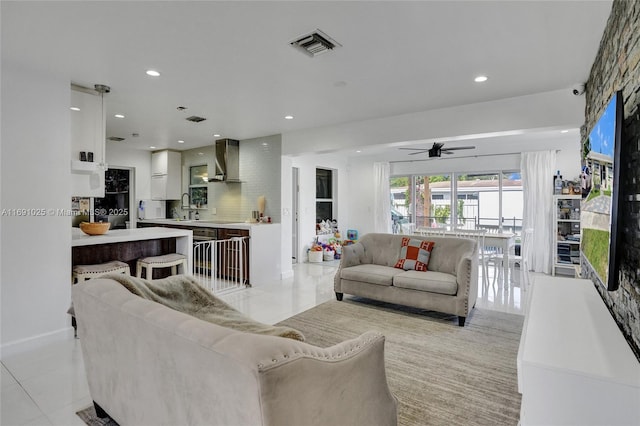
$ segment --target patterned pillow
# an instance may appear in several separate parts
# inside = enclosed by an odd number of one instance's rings
[[[430,241],[408,238],[410,237],[403,237],[400,257],[394,266],[396,268],[407,270],[427,271],[428,264],[430,259],[431,252],[435,243]]]

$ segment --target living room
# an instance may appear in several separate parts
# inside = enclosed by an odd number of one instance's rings
[[[582,70],[587,93],[578,97],[571,93],[572,85],[581,81],[565,81],[565,86],[549,88],[525,95],[514,93],[498,99],[481,101],[462,106],[454,104],[433,109],[399,110],[391,116],[364,117],[347,123],[336,120],[331,124],[282,132],[282,207],[292,205],[291,168],[298,167],[304,174],[305,188],[300,188],[310,197],[303,202],[300,228],[305,230],[304,239],[311,239],[315,228],[315,199],[310,191],[316,166],[338,170],[339,180],[346,190],[339,193],[338,223],[358,230],[363,234],[375,231],[373,192],[368,183],[373,181],[373,157],[345,159],[344,151],[383,146],[395,150],[423,140],[421,147],[429,147],[434,139],[446,139],[450,146],[473,144],[457,137],[502,132],[492,136],[507,138],[510,132],[526,130],[532,133],[572,129],[574,139],[558,154],[562,156],[573,149],[579,150],[580,141],[593,125],[615,90],[622,90],[625,102],[625,133],[623,157],[630,162],[624,167],[625,203],[622,222],[627,235],[638,235],[637,200],[627,198],[638,193],[637,126],[632,118],[637,115],[638,43],[638,6],[630,1],[600,2],[599,8],[587,2],[582,6],[598,8],[590,17],[607,29],[595,35],[589,48],[592,54]],[[15,62],[9,54],[22,47],[7,29],[21,24],[4,25],[12,16],[10,7],[3,2],[3,43],[2,208],[38,208],[42,206],[66,209],[69,201],[68,142],[68,108],[69,74],[51,58],[52,67],[42,65],[52,53],[38,51],[39,61],[29,58]],[[70,326],[66,312],[71,297],[69,288],[70,238],[67,234],[68,220],[63,217],[30,218],[2,217],[2,358],[14,355],[33,357],[42,346],[60,341],[69,336]],[[636,351],[640,337],[638,322],[638,250],[633,241],[623,240],[620,261],[620,289],[610,293],[597,286],[622,331]],[[518,155],[487,158],[482,161],[446,159],[429,171],[444,173],[513,169],[521,167]],[[291,230],[283,216],[281,241],[282,259],[292,259]],[[558,149],[557,140],[545,137],[523,151]],[[395,174],[425,173],[416,163],[394,163]],[[43,411],[41,416],[17,424],[56,424]],[[577,151],[575,158],[566,160],[563,168],[580,167]],[[335,271],[322,266],[321,280]],[[300,259],[304,258],[306,242],[298,246]],[[312,280],[318,269],[310,269],[307,279]],[[614,40],[632,40],[620,47]],[[580,171],[562,171],[571,177]],[[5,409],[5,389],[3,385],[3,413]],[[102,76],[96,75],[92,79],[97,83]],[[34,116],[42,125],[34,126]],[[543,64],[553,70],[554,64]]]

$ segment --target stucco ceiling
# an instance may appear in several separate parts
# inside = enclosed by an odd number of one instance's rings
[[[608,1],[548,1],[288,2],[150,2],[2,2],[2,60],[67,76],[74,83],[89,87],[97,83],[109,85],[112,90],[105,98],[107,109],[107,136],[124,137],[122,144],[140,149],[161,148],[187,149],[210,144],[216,133],[233,138],[244,139],[322,126],[513,97],[571,87],[587,79],[612,3]],[[294,49],[288,44],[298,36],[319,28],[343,46],[313,59]],[[197,125],[184,120],[192,114],[208,118]],[[144,74],[146,69],[157,69],[162,76],[153,78]],[[480,73],[490,78],[480,85],[472,80]],[[294,116],[294,120],[284,120],[285,114]],[[124,114],[124,119],[114,118],[114,114]],[[178,106],[189,108],[178,112]]]

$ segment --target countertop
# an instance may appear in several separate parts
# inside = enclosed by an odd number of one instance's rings
[[[78,228],[72,228],[72,247],[85,246],[123,242],[149,240],[167,238],[192,237],[192,231],[185,229],[154,227],[146,228],[124,229],[110,230],[104,235],[89,236],[84,233]]]
[[[174,226],[195,227],[221,228],[234,229],[240,229],[251,230],[257,227],[267,227],[275,225],[273,224],[252,223],[244,222],[214,221],[198,220],[187,220],[165,219],[139,219],[137,223],[149,224],[170,225]]]

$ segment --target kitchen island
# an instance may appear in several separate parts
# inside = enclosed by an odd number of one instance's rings
[[[268,224],[225,221],[186,220],[166,219],[145,219],[137,221],[137,226],[143,229],[150,226],[160,226],[170,228],[192,230],[195,239],[199,239],[199,235],[206,234],[202,231],[213,231],[213,233],[206,233],[208,239],[215,239],[220,240],[241,236],[248,236],[248,263],[245,269],[248,273],[248,283],[254,286],[258,286],[279,281],[281,277],[281,259],[280,238],[281,226],[277,223],[268,223]]]
[[[72,266],[79,265],[97,264],[114,260],[118,260],[128,263],[132,271],[136,271],[136,263],[139,258],[174,253],[186,255],[188,266],[186,273],[191,275],[192,267],[192,252],[193,238],[191,230],[183,229],[175,229],[160,227],[150,227],[148,228],[112,230],[103,235],[90,236],[85,234],[78,228],[72,228]],[[154,271],[154,277],[159,278],[155,273],[161,273],[164,271]]]

